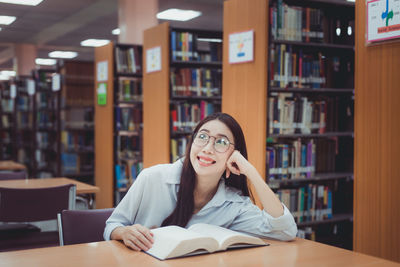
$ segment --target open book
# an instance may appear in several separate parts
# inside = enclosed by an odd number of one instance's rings
[[[233,248],[239,248],[269,245],[262,240],[262,239],[217,226],[208,224],[199,223],[191,226],[187,229],[177,226],[169,226],[153,229],[152,232],[154,235],[154,242],[152,248],[145,252],[161,260],[185,256],[189,256],[226,250]]]

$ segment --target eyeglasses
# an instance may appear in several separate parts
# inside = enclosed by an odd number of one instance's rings
[[[201,147],[203,147],[207,145],[212,137],[215,139],[214,144],[214,148],[216,152],[222,153],[226,152],[229,148],[230,145],[235,145],[229,141],[226,137],[218,137],[210,136],[206,133],[202,132],[199,132],[195,134],[194,138],[193,143]]]

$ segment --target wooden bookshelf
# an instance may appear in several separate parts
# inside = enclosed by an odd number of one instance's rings
[[[15,141],[15,111],[16,107],[14,98],[11,97],[11,91],[10,87],[11,85],[11,81],[2,81],[0,84],[0,94],[1,98],[0,113],[1,120],[0,125],[0,145],[1,149],[0,154],[0,160],[16,160],[16,150],[14,145]]]
[[[60,115],[61,119],[60,136],[60,154],[57,156],[61,166],[58,177],[73,177],[82,182],[94,184],[94,91],[94,66],[93,62],[81,61],[73,61],[67,60],[61,62],[58,67],[58,71],[61,76],[61,100]]]
[[[144,127],[143,132],[143,164],[145,168],[157,164],[169,162],[170,152],[170,126],[169,121],[170,117],[169,108],[169,93],[170,61],[169,53],[170,49],[169,34],[169,23],[164,23],[144,31],[143,56],[143,123]],[[157,46],[161,46],[161,71],[150,73],[146,73],[146,50]]]
[[[144,31],[144,50],[160,46],[162,55],[162,67],[161,71],[150,73],[144,73],[144,166],[148,167],[157,164],[175,161],[177,157],[181,156],[185,146],[184,139],[192,134],[191,127],[198,122],[196,117],[186,116],[181,110],[187,111],[192,114],[197,112],[200,117],[200,110],[209,113],[219,111],[220,101],[220,90],[216,94],[214,88],[221,89],[219,85],[213,83],[218,77],[222,65],[218,58],[218,45],[208,43],[210,51],[208,56],[201,57],[199,54],[208,52],[196,50],[199,37],[221,37],[221,32],[189,29],[170,28],[168,22]],[[179,36],[183,36],[187,42],[183,42],[180,48],[181,43],[173,41]],[[178,121],[174,121],[173,115],[176,111]],[[180,122],[179,113],[183,114]],[[182,48],[186,44],[187,51]],[[199,82],[193,86],[193,81]],[[207,94],[202,90],[208,90]],[[199,56],[195,56],[197,52]]]
[[[247,144],[248,158],[258,170],[262,177],[265,177],[266,126],[267,116],[266,112],[267,108],[266,102],[267,94],[267,66],[268,28],[268,2],[263,0],[251,1],[231,1],[224,1],[224,20],[223,79],[223,90],[222,111],[231,115],[237,120],[243,129]],[[248,30],[254,30],[254,61],[249,63],[237,64],[232,65],[228,63],[229,53],[228,55],[229,34]],[[256,196],[256,204],[260,204]],[[255,192],[253,187],[251,192]]]
[[[282,92],[304,98],[317,96],[321,96],[323,100],[331,97],[335,102],[339,97],[353,99],[354,86],[348,86],[352,80],[342,86],[338,83],[321,86],[323,88],[306,88],[315,86],[310,78],[310,85],[294,86],[290,82],[284,87],[274,85],[269,81],[275,78],[270,67],[270,62],[275,58],[269,55],[270,48],[283,45],[293,47],[293,52],[303,49],[305,53],[326,53],[331,57],[344,54],[349,58],[354,57],[354,46],[350,43],[351,39],[339,39],[331,34],[318,40],[311,39],[303,41],[299,41],[274,39],[274,34],[270,20],[272,2],[231,0],[224,2],[224,40],[223,89],[222,110],[235,116],[242,126],[247,140],[249,157],[261,174],[268,179],[267,174],[276,179],[269,182],[279,195],[281,189],[286,189],[299,194],[308,194],[308,184],[323,190],[332,195],[340,192],[351,196],[352,188],[352,168],[346,168],[351,165],[352,159],[341,159],[339,163],[327,157],[322,160],[315,174],[302,169],[304,176],[307,171],[307,177],[280,177],[283,167],[274,166],[272,176],[265,167],[271,162],[266,160],[266,148],[275,149],[275,144],[290,143],[297,139],[306,140],[315,139],[317,144],[321,145],[319,153],[332,153],[333,142],[337,142],[351,150],[353,134],[351,122],[338,124],[333,115],[325,128],[319,131],[295,131],[291,132],[281,131],[270,131],[268,102],[270,97],[278,97]],[[228,42],[229,34],[254,29],[254,61],[241,64],[228,64]],[[330,18],[338,19],[344,14],[354,14],[354,5],[348,4],[343,1],[300,1],[283,0],[289,5],[299,5],[303,8],[310,7],[314,9],[329,10]],[[328,222],[333,223],[350,222],[343,233],[347,234],[352,225],[348,217],[339,214],[350,214],[352,210],[352,197],[348,203],[342,203],[334,198],[332,203],[344,206],[331,209],[333,219],[319,221],[311,223],[303,221],[309,219],[309,213],[299,214],[301,227],[308,226],[317,227]],[[343,242],[339,245],[332,236],[332,244],[346,247],[351,246],[351,242]],[[331,114],[340,109],[332,104]],[[345,153],[343,149],[339,146],[339,153]],[[338,10],[338,18],[332,17]],[[316,238],[328,242],[324,237]],[[306,12],[314,12],[319,15],[318,10],[310,11]],[[333,22],[327,21],[327,25],[331,26]],[[322,144],[326,138],[329,142]],[[339,183],[339,190],[335,187]],[[314,32],[320,30],[313,28]]]
[[[400,121],[398,117],[400,113],[400,92],[399,88],[400,78],[398,71],[400,67],[400,46],[399,39],[395,42],[382,43],[370,46],[365,46],[366,22],[366,6],[364,1],[356,1],[356,48],[355,81],[356,86],[355,125],[355,172],[354,195],[354,250],[358,252],[376,256],[395,261],[400,262],[400,214],[398,206],[400,202],[400,139],[398,138],[400,130]]]
[[[95,149],[96,153],[95,160],[95,185],[99,187],[100,191],[96,196],[96,208],[109,208],[113,207],[114,199],[113,195],[114,181],[114,167],[113,163],[114,157],[114,144],[113,142],[114,124],[114,52],[113,43],[110,43],[102,47],[95,48],[95,79],[94,83],[95,119]],[[97,64],[100,62],[107,62],[107,80],[105,81],[107,88],[106,105],[97,105],[97,90],[99,83],[97,80]]]
[[[123,197],[121,192],[126,191],[137,176],[133,177],[133,167],[135,167],[135,175],[140,172],[141,168],[142,126],[142,118],[141,114],[142,106],[142,95],[141,97],[142,86],[141,82],[142,72],[141,55],[142,47],[137,45],[123,44],[115,44],[111,43],[105,46],[97,48],[95,54],[96,58],[95,65],[95,71],[98,71],[97,67],[99,63],[106,61],[108,65],[107,86],[107,97],[105,105],[100,105],[97,101],[97,97],[95,92],[95,149],[96,153],[95,162],[95,177],[96,185],[100,187],[101,193],[97,196],[99,207],[103,208],[116,206]],[[135,151],[131,151],[131,147],[128,147],[128,143],[136,145]],[[95,88],[97,88],[101,82],[95,80]]]

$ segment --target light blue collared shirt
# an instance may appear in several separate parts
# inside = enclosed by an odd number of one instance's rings
[[[112,232],[116,227],[136,224],[140,224],[148,228],[160,226],[166,217],[170,215],[176,206],[177,198],[177,194],[180,182],[180,177],[183,165],[181,159],[172,164],[163,164],[154,166],[143,170],[120,203],[107,221],[104,233],[105,240],[110,240],[110,236]],[[297,226],[292,215],[283,203],[284,213],[282,216],[275,218],[270,215],[253,204],[249,197],[242,196],[240,191],[226,186],[222,178],[217,191],[211,200],[198,212],[192,216],[186,227],[190,226],[197,223],[204,223],[216,225],[237,231],[264,238],[272,238],[286,241],[295,238],[297,231]]]

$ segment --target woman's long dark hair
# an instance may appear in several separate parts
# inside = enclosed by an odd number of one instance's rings
[[[183,165],[181,176],[180,185],[177,195],[177,203],[173,212],[163,221],[162,226],[173,225],[177,225],[182,227],[186,226],[193,214],[194,208],[194,191],[196,179],[196,174],[190,160],[190,152],[194,136],[205,123],[214,120],[218,120],[225,124],[229,128],[232,133],[234,138],[235,150],[238,150],[247,160],[247,150],[243,132],[237,121],[231,116],[225,113],[215,113],[208,116],[198,123],[187,145]],[[249,196],[249,191],[247,185],[247,178],[243,175],[235,175],[231,173],[229,177],[225,181],[226,186],[232,187],[240,190],[244,196]],[[225,172],[223,176],[225,178]]]

